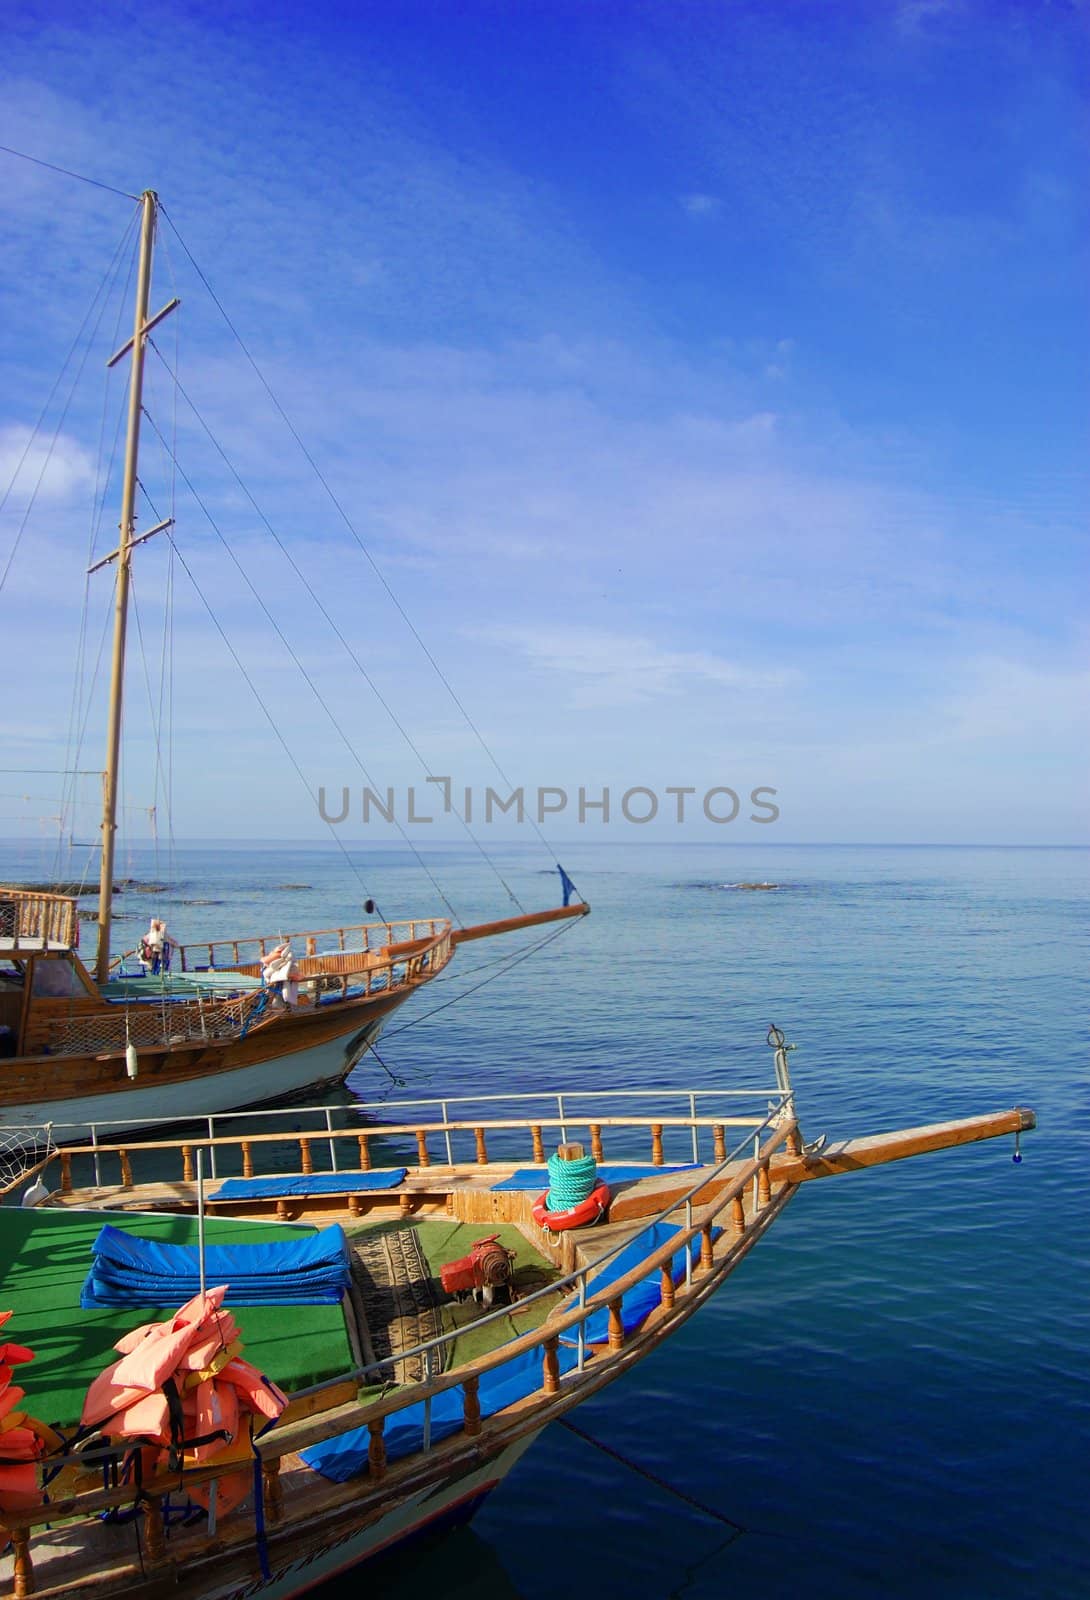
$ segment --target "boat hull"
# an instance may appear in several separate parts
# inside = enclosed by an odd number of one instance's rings
[[[200,1561],[197,1570],[171,1569],[168,1579],[161,1570],[124,1587],[129,1600],[159,1600],[163,1594],[177,1595],[182,1600],[283,1600],[295,1600],[374,1558],[394,1553],[418,1540],[469,1522],[488,1496],[510,1472],[544,1428],[530,1430],[483,1463],[398,1501],[385,1515],[363,1519],[359,1510],[348,1504],[333,1521],[324,1521],[308,1540],[294,1535],[289,1546],[279,1550],[276,1531],[270,1530],[267,1554],[268,1578],[259,1577],[253,1546],[242,1563],[226,1549],[218,1561]],[[69,1592],[66,1584],[58,1587],[45,1550],[38,1551],[35,1588],[47,1596]],[[46,1539],[59,1566],[64,1566],[69,1542],[66,1530],[59,1526]],[[11,1550],[0,1556],[0,1583],[7,1589],[14,1577]],[[108,1560],[108,1541],[103,1546],[103,1560]]]
[[[201,1073],[173,1078],[165,1071],[142,1083],[140,1076],[131,1082],[115,1071],[115,1082],[103,1092],[77,1093],[62,1099],[33,1099],[0,1108],[0,1131],[15,1132],[56,1124],[65,1139],[80,1140],[91,1137],[92,1124],[110,1124],[109,1135],[140,1130],[161,1117],[188,1119],[275,1103],[343,1081],[381,1029],[389,1008],[381,1014],[346,1013],[343,1028],[318,1042],[235,1064],[227,1052]]]
[[[324,1541],[320,1550],[279,1566],[274,1551],[269,1552],[270,1580],[256,1580],[243,1586],[206,1587],[204,1593],[211,1600],[294,1600],[377,1556],[395,1551],[418,1539],[468,1522],[495,1488],[501,1483],[539,1434],[540,1429],[521,1437],[489,1462],[454,1479],[422,1491],[366,1527],[347,1529],[340,1538]]]

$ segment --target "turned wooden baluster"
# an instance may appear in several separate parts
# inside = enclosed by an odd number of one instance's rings
[[[723,1125],[713,1125],[713,1158],[716,1163],[722,1163],[726,1158],[725,1130]]]
[[[664,1164],[663,1143],[663,1125],[653,1125],[651,1130],[652,1138],[652,1153],[651,1158],[652,1164],[658,1166]]]
[[[299,1143],[301,1170],[305,1176],[314,1172],[310,1138],[300,1137]]]
[[[669,1262],[661,1268],[661,1301],[664,1308],[668,1310],[673,1308],[675,1301],[675,1286],[670,1265]]]
[[[421,1168],[425,1168],[430,1166],[430,1157],[427,1144],[427,1137],[426,1132],[422,1129],[416,1130],[416,1137],[418,1152],[418,1163]]]
[[[558,1392],[560,1384],[559,1361],[558,1357],[559,1343],[559,1335],[553,1335],[544,1340],[543,1353],[543,1389],[546,1395],[553,1395]]]
[[[24,1600],[34,1592],[34,1577],[29,1545],[29,1534],[26,1528],[11,1529],[11,1540],[13,1548],[14,1590],[15,1600]]]
[[[802,1143],[799,1129],[797,1124],[792,1124],[787,1133],[785,1143],[787,1151],[793,1158],[802,1155]]]
[[[121,1188],[133,1188],[133,1179],[130,1158],[127,1150],[119,1150],[119,1157],[121,1176]]]
[[[371,1170],[371,1162],[368,1135],[360,1133],[358,1137],[359,1159],[361,1171],[367,1171]]]
[[[71,1154],[63,1150],[60,1155],[60,1168],[61,1176],[60,1187],[62,1193],[69,1193],[72,1189]]]
[[[488,1155],[485,1137],[485,1132],[483,1128],[475,1128],[476,1154],[476,1160],[479,1165],[488,1165]]]
[[[281,1460],[277,1457],[263,1463],[262,1473],[265,1508],[268,1521],[275,1524],[281,1520],[283,1513],[283,1489],[280,1476]]]
[[[243,1177],[248,1178],[252,1177],[254,1170],[252,1146],[251,1141],[245,1140],[241,1142]]]
[[[618,1298],[608,1302],[608,1347],[611,1352],[619,1351],[623,1346],[625,1338],[622,1315],[622,1299]]]
[[[766,1159],[761,1164],[758,1170],[758,1206],[763,1207],[770,1203],[771,1197],[771,1190],[769,1164]]]
[[[743,1200],[740,1195],[736,1195],[731,1202],[731,1227],[735,1233],[740,1234],[745,1231],[746,1224]]]
[[[591,1153],[594,1160],[599,1163],[603,1162],[604,1156],[601,1135],[601,1125],[590,1124]]]
[[[712,1224],[708,1222],[703,1226],[701,1234],[700,1261],[700,1270],[705,1273],[711,1271],[714,1265],[714,1256],[712,1234]]]
[[[385,1418],[379,1418],[368,1422],[369,1436],[368,1456],[369,1472],[373,1482],[381,1482],[386,1475],[386,1450],[383,1434]]]
[[[186,1145],[182,1147],[183,1165],[183,1181],[188,1182],[192,1182],[195,1176],[194,1161],[194,1155],[192,1146]]]
[[[463,1381],[464,1403],[464,1419],[463,1432],[469,1436],[478,1436],[481,1431],[481,1413],[479,1399],[479,1378],[475,1375],[470,1375]]]
[[[531,1125],[531,1131],[533,1146],[533,1163],[537,1165],[545,1165],[545,1158],[541,1127],[537,1125]]]
[[[150,1494],[144,1502],[144,1523],[146,1554],[149,1561],[153,1564],[161,1563],[166,1557],[164,1523],[161,1497]]]

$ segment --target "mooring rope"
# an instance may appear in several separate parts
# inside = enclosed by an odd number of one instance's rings
[[[562,1212],[580,1204],[590,1196],[597,1183],[597,1165],[593,1155],[567,1159],[562,1158],[557,1152],[548,1157],[549,1186],[546,1201],[546,1210],[550,1212]]]

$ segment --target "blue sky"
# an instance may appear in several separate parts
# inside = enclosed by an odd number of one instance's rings
[[[0,142],[132,193],[153,186],[378,566],[510,779],[563,788],[571,801],[548,831],[591,838],[600,813],[579,829],[577,796],[650,788],[662,801],[654,825],[613,824],[622,837],[1050,843],[1086,840],[1087,9],[1081,5],[928,0],[859,4],[318,4],[299,6],[25,6],[8,28],[0,74]],[[431,771],[482,794],[498,778],[256,380],[167,224],[152,299],[183,298],[150,363],[148,409],[284,636],[279,637],[184,483],[175,479],[178,545],[312,787],[409,786]],[[117,281],[86,366],[87,384],[33,446],[0,519],[0,564],[20,541],[0,602],[9,655],[29,668],[3,714],[5,767],[58,767],[73,759],[66,740],[100,445],[124,400],[120,377],[103,400],[101,362],[114,346],[123,282]],[[0,493],[7,482],[134,209],[127,200],[0,154]],[[174,564],[174,712],[159,741],[180,836],[322,837],[326,830],[184,572]],[[161,539],[139,553],[136,584],[145,652],[132,651],[124,793],[134,842],[164,786],[153,759],[169,549]],[[405,742],[166,374],[177,358],[184,389],[413,743]],[[7,775],[0,832],[37,836],[57,810],[54,779]],[[698,801],[712,786],[777,789],[778,822],[709,824]],[[142,526],[171,504],[170,463],[147,426]],[[91,662],[111,603],[108,576],[90,582]],[[77,760],[102,764],[96,692]],[[109,549],[117,516],[112,482],[93,548]],[[86,778],[72,825],[93,831],[94,778]],[[679,827],[666,787],[692,786],[697,803]]]

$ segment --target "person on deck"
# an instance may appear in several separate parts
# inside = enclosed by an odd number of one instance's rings
[[[175,943],[168,933],[164,920],[152,917],[148,931],[141,941],[140,960],[145,969],[153,975],[169,971],[171,958]]]
[[[298,971],[290,944],[286,940],[261,958],[262,974],[263,981],[275,998],[288,1007],[294,1007],[298,1001]]]

